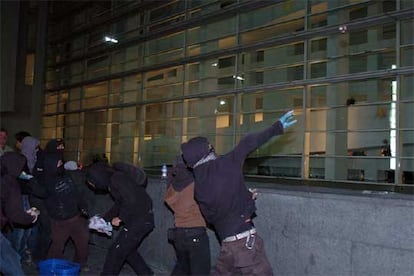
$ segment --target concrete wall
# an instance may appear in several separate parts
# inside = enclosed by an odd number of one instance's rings
[[[257,203],[258,210],[255,222],[259,232],[265,241],[267,254],[276,275],[414,275],[414,202],[411,196],[387,194],[374,194],[359,192],[346,192],[342,194],[335,194],[324,191],[297,191],[280,189],[261,189]],[[156,178],[151,178],[147,189],[153,199],[156,218],[156,228],[144,241],[139,250],[150,265],[161,274],[168,274],[172,269],[175,257],[173,248],[167,241],[166,234],[167,228],[173,225],[172,215],[163,202],[165,184]],[[213,265],[219,251],[219,245],[214,233],[209,231]]]

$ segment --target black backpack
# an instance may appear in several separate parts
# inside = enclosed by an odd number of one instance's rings
[[[143,186],[145,188],[147,185],[147,177],[144,171],[140,168],[131,164],[126,163],[122,162],[116,162],[112,164],[112,166],[115,170],[123,172],[139,186]]]

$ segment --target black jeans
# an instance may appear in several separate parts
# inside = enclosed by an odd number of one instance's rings
[[[205,227],[194,227],[192,228],[174,228],[172,241],[175,248],[177,259],[172,275],[209,275],[210,271],[210,252],[209,239]]]
[[[154,226],[153,220],[146,220],[137,222],[127,225],[121,230],[116,239],[109,249],[106,258],[101,275],[118,275],[125,261],[128,263],[137,275],[153,275],[153,271],[148,266],[142,257],[137,251],[138,247],[144,238],[146,236],[153,230]]]

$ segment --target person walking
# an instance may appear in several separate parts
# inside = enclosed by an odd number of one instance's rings
[[[19,276],[24,274],[20,261],[20,256],[12,246],[10,242],[3,235],[3,230],[8,226],[12,228],[14,224],[29,225],[36,222],[39,212],[34,209],[24,210],[22,203],[22,196],[20,186],[17,180],[26,165],[26,159],[22,154],[15,152],[5,152],[0,158],[0,170],[1,174],[0,189],[0,220],[2,233],[0,231],[0,272],[5,275],[14,275]]]
[[[93,164],[88,168],[87,177],[87,183],[96,190],[109,191],[114,200],[114,206],[103,215],[103,219],[116,227],[122,226],[122,228],[114,241],[110,247],[106,256],[101,275],[119,275],[123,265],[126,261],[130,265],[137,275],[153,275],[153,272],[138,252],[138,247],[142,241],[154,228],[154,219],[152,207],[152,200],[145,190],[145,186],[147,182],[147,178],[143,170],[139,169],[138,167],[124,166],[118,163],[111,166],[104,162],[98,162]]]
[[[261,131],[248,134],[242,138],[235,148],[225,155],[217,155],[208,140],[204,137],[196,137],[181,145],[181,150],[185,161],[195,174],[195,197],[206,220],[213,225],[221,241],[221,249],[212,274],[217,275],[274,275],[266,256],[262,239],[258,234],[253,222],[256,209],[255,203],[256,193],[248,190],[244,183],[243,168],[244,161],[251,152],[265,143],[274,136],[283,134],[285,129],[296,123],[293,111],[289,111],[271,126]]]
[[[168,238],[173,243],[176,253],[177,260],[171,275],[209,275],[211,266],[209,239],[206,230],[206,223],[201,213],[198,205],[194,198],[194,180],[192,172],[185,165],[181,155],[176,157],[175,161],[172,168],[168,173],[167,186],[167,190],[164,199],[168,206],[172,209],[174,216],[175,228],[168,229]]]

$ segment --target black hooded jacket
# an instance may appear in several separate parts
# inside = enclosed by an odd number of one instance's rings
[[[0,188],[0,219],[2,228],[8,224],[18,224],[27,225],[31,223],[35,218],[24,211],[22,203],[22,197],[20,185],[17,178],[21,173],[26,164],[26,159],[22,154],[15,152],[5,152],[0,158],[1,177]]]
[[[94,164],[88,169],[87,180],[94,185],[97,190],[102,190],[109,191],[115,202],[112,208],[104,214],[103,218],[108,221],[115,217],[119,217],[126,225],[133,224],[140,221],[153,221],[152,208],[152,201],[150,197],[147,193],[144,185],[138,185],[143,182],[141,180],[133,179],[127,171],[117,170],[102,161]],[[142,171],[142,177],[146,177],[145,173]]]
[[[51,218],[57,220],[65,220],[81,214],[81,210],[87,211],[87,204],[83,197],[79,192],[73,180],[65,171],[63,165],[57,168],[58,161],[63,159],[59,153],[53,153],[49,152],[44,155],[44,178],[46,186],[47,195],[46,200],[46,204],[48,212]]]
[[[246,157],[255,149],[267,142],[270,138],[283,133],[283,125],[278,121],[270,127],[258,132],[247,134],[232,151],[224,155],[218,156],[214,159],[195,167],[193,170],[195,177],[195,197],[206,220],[214,226],[220,238],[223,239],[227,237],[247,230],[251,228],[251,224],[247,223],[254,215],[256,208],[252,195],[244,184],[243,165]],[[181,145],[181,149],[185,160],[190,166],[194,166],[200,159],[208,155],[210,150],[208,146],[208,141],[202,137],[196,137]]]

